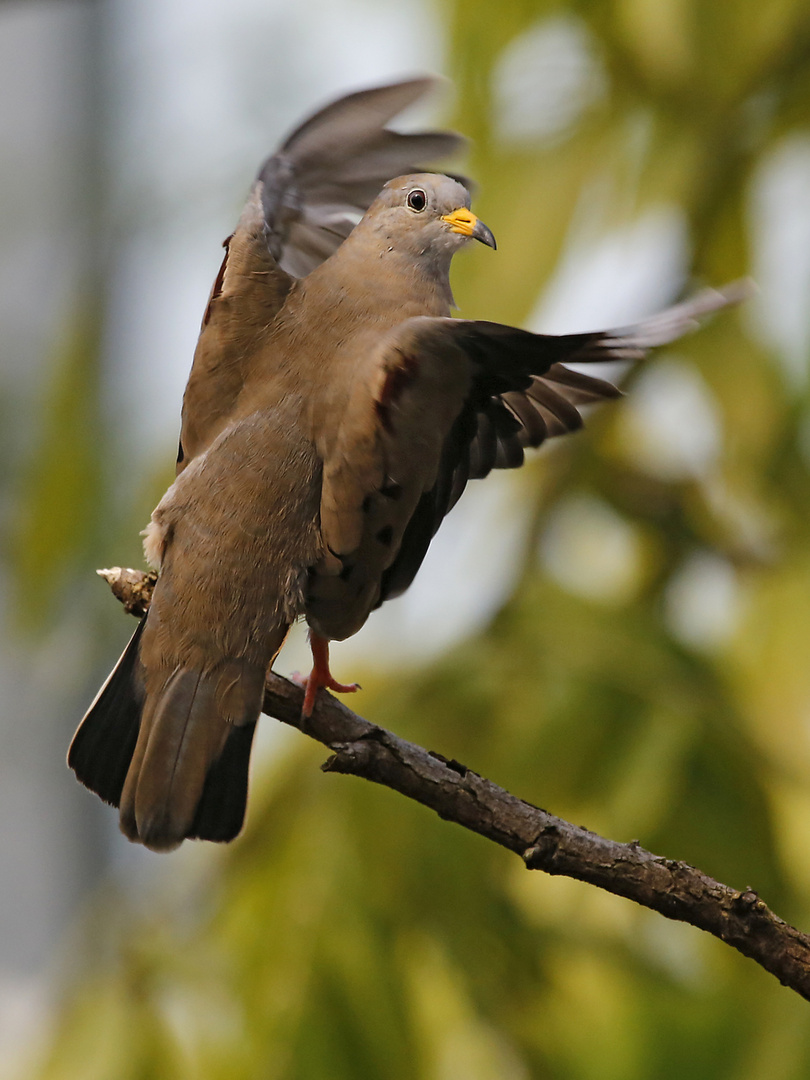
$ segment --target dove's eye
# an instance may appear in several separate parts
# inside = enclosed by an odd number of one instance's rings
[[[426,208],[427,202],[427,197],[425,193],[422,189],[414,189],[408,193],[406,201],[407,206],[412,210],[416,212],[421,212]]]

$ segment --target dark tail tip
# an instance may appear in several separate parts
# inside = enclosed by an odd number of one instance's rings
[[[235,838],[242,829],[245,815],[248,791],[249,765],[253,738],[256,726],[255,722],[241,726],[233,726],[221,754],[211,767],[206,778],[201,798],[188,837],[213,841],[226,842]]]
[[[119,805],[124,783],[137,740],[142,706],[142,696],[137,677],[138,647],[145,619],[139,625],[117,664],[95,698],[75,734],[70,746],[67,760],[80,782],[114,807]]]

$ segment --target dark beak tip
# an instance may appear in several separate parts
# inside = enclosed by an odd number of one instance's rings
[[[497,245],[493,234],[489,228],[479,219],[476,224],[475,228],[473,232],[473,237],[494,250],[497,250]]]

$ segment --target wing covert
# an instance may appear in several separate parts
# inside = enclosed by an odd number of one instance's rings
[[[697,325],[697,318],[740,299],[740,291],[732,287],[723,292],[709,291],[638,324],[614,330],[559,336],[541,335],[493,323],[444,318],[408,319],[387,341],[381,353],[356,382],[356,394],[345,413],[337,453],[325,455],[321,524],[329,555],[311,571],[307,613],[311,626],[328,638],[341,639],[355,633],[373,608],[409,587],[442,520],[457,501],[469,480],[486,476],[493,468],[514,468],[523,463],[525,448],[540,446],[546,439],[577,430],[583,423],[581,408],[621,395],[613,383],[567,368],[565,363],[594,363],[640,359],[653,347],[672,342]]]

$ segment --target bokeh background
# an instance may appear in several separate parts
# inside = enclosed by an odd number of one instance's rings
[[[808,1006],[716,940],[579,883],[527,873],[516,859],[388,791],[318,771],[324,750],[264,719],[246,833],[228,849],[191,845],[164,857],[126,845],[110,812],[77,785],[63,763],[72,730],[133,628],[94,571],[99,565],[141,565],[139,531],[172,475],[180,400],[210,282],[258,163],[305,112],[348,89],[431,70],[453,81],[404,125],[455,125],[474,140],[462,167],[479,182],[474,206],[499,239],[498,253],[479,248],[456,259],[453,284],[462,313],[552,332],[598,328],[637,319],[698,286],[753,274],[760,293],[629,375],[626,399],[591,416],[588,431],[543,450],[522,471],[474,484],[446,523],[416,586],[334,654],[336,674],[365,684],[355,705],[366,716],[474,768],[517,794],[612,837],[693,863],[735,887],[753,886],[786,919],[810,928],[810,412],[808,405],[810,258],[810,15],[804,0],[408,0],[61,0],[0,3],[0,544],[0,1075],[53,1080],[344,1078],[355,1080],[666,1080],[791,1080],[810,1076]],[[301,634],[280,661],[282,671],[306,664]]]

